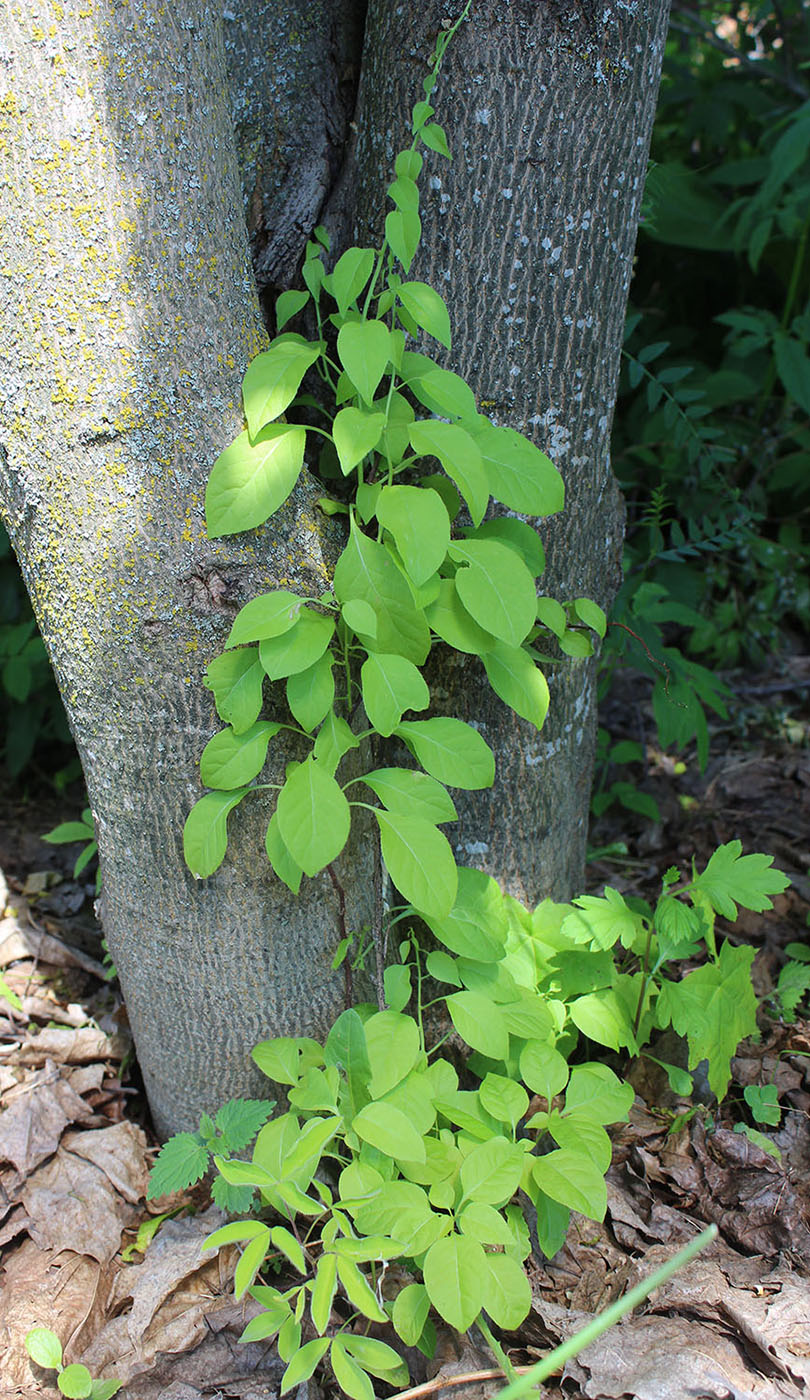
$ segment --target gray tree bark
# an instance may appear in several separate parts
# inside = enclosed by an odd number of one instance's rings
[[[261,811],[236,811],[227,863],[211,880],[195,883],[183,865],[180,832],[198,786],[198,754],[218,723],[201,678],[244,598],[272,586],[320,588],[330,580],[341,532],[314,508],[320,489],[307,475],[271,527],[237,540],[207,541],[201,505],[210,464],[241,425],[239,386],[245,365],[265,340],[248,247],[249,224],[261,282],[285,283],[332,182],[346,119],[359,5],[255,4],[264,71],[246,66],[243,40],[252,0],[228,19],[232,111],[222,21],[202,0],[138,0],[67,9],[47,0],[1,11],[0,179],[4,276],[0,281],[0,503],[52,659],[85,770],[102,855],[104,925],[122,984],[157,1131],[188,1127],[231,1094],[261,1091],[247,1057],[253,1043],[270,1034],[320,1031],[341,1004],[342,982],[329,968],[339,930],[337,900],[327,876],[307,883],[296,901],[268,870],[261,842]],[[552,592],[608,598],[617,569],[621,520],[607,450],[625,298],[665,25],[665,3],[607,1],[595,35],[580,11],[483,1],[452,46],[442,76],[440,114],[457,156],[452,168],[436,162],[424,193],[425,252],[413,272],[449,292],[456,337],[453,358],[497,419],[532,430],[566,476],[568,506],[564,520],[544,525]],[[565,667],[552,678],[553,713],[539,737],[461,675],[445,673],[499,752],[498,787],[464,808],[458,855],[493,871],[514,893],[569,895],[581,877],[593,723],[591,671]],[[364,229],[379,222],[382,191],[435,34],[450,10],[433,0],[422,7],[372,4],[357,124],[363,138],[335,205]],[[366,852],[357,842],[341,860],[350,928],[366,919],[370,879]],[[303,136],[295,123],[327,94],[329,106]],[[313,92],[322,60],[331,75]]]

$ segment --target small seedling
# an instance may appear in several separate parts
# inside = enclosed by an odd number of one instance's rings
[[[37,1327],[28,1332],[25,1339],[26,1350],[33,1362],[44,1369],[57,1370],[57,1388],[69,1400],[110,1400],[121,1388],[122,1383],[116,1380],[94,1380],[88,1368],[79,1362],[63,1365],[61,1341],[54,1332],[44,1327]]]

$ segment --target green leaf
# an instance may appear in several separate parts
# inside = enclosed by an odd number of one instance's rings
[[[327,1337],[318,1337],[306,1343],[296,1351],[281,1377],[280,1395],[284,1395],[290,1390],[309,1379],[331,1345],[331,1339]]]
[[[577,1110],[595,1123],[607,1124],[626,1120],[634,1098],[634,1092],[631,1085],[619,1079],[610,1068],[602,1064],[591,1062],[573,1067],[567,1089],[565,1103],[567,1112]]]
[[[91,1395],[92,1383],[91,1374],[87,1367],[79,1363],[72,1363],[62,1370],[57,1379],[57,1386],[61,1393],[70,1400],[83,1400]]]
[[[268,638],[259,643],[259,656],[262,667],[269,679],[276,680],[308,670],[323,655],[334,634],[335,624],[332,617],[317,613],[305,607],[293,628],[281,635]]]
[[[225,652],[209,663],[203,684],[213,692],[218,715],[225,723],[229,723],[237,734],[242,733],[256,721],[261,710],[264,674],[258,659],[258,649],[254,647]]]
[[[317,735],[313,751],[315,758],[333,774],[345,752],[359,746],[359,742],[345,720],[331,711],[327,715]]]
[[[363,776],[363,781],[377,796],[388,810],[421,818],[435,824],[457,820],[457,813],[451,798],[444,787],[432,777],[418,770],[394,768],[375,769]]]
[[[369,649],[390,654],[399,653],[418,666],[423,664],[430,649],[430,633],[424,613],[415,607],[407,583],[383,546],[370,539],[352,521],[350,539],[337,564],[334,579],[334,593],[342,606],[352,599],[361,599],[373,607],[377,620],[376,636],[359,636]]]
[[[605,1129],[586,1115],[566,1112],[566,1115],[552,1114],[548,1127],[559,1147],[566,1148],[589,1157],[601,1173],[606,1173],[611,1163],[612,1151],[611,1140]]]
[[[261,720],[240,734],[236,734],[230,727],[217,733],[206,745],[200,758],[200,777],[204,785],[209,787],[230,790],[247,785],[261,770],[265,763],[270,739],[280,730],[281,724]]]
[[[312,1320],[317,1332],[322,1336],[329,1324],[332,1306],[337,1286],[337,1260],[334,1254],[322,1254],[317,1266],[315,1280],[311,1298],[310,1309]]]
[[[578,910],[568,915],[563,922],[561,931],[564,936],[575,942],[591,942],[596,948],[605,949],[612,948],[620,938],[625,946],[631,946],[639,930],[643,929],[643,921],[640,915],[629,908],[622,895],[610,886],[605,886],[604,897],[585,895],[573,900]]]
[[[227,816],[238,804],[250,789],[243,788],[233,792],[211,792],[202,797],[192,808],[185,822],[183,834],[184,859],[191,873],[197,878],[207,878],[216,871],[224,858],[227,847]]]
[[[411,486],[384,486],[379,496],[376,509],[377,519],[392,535],[401,558],[410,576],[417,585],[422,585],[432,576],[444,561],[450,540],[450,522],[443,502],[435,491]]]
[[[375,1100],[386,1094],[406,1077],[415,1065],[420,1055],[420,1043],[418,1027],[414,1019],[391,1010],[384,1010],[368,1018],[364,1025],[365,1040],[371,1072],[370,1089]]]
[[[463,1191],[463,1199],[496,1206],[505,1205],[517,1191],[523,1172],[525,1161],[525,1152],[503,1137],[495,1137],[476,1146],[464,1160],[460,1169],[460,1181]]]
[[[478,446],[468,432],[458,425],[435,420],[420,420],[411,425],[409,432],[410,443],[417,455],[437,457],[448,474],[456,483],[467,504],[474,524],[480,524],[485,513],[490,493]]]
[[[299,864],[294,861],[281,836],[276,812],[274,812],[268,825],[265,840],[266,853],[275,873],[295,896],[299,892],[303,872]]]
[[[331,1343],[330,1361],[336,1380],[341,1390],[353,1400],[375,1400],[374,1391],[368,1376],[353,1359],[347,1354],[345,1341],[342,1335],[338,1334]]]
[[[454,579],[441,579],[438,598],[426,607],[425,613],[430,626],[442,640],[458,651],[483,656],[498,645],[497,639],[490,633],[482,628],[470,615],[458,596]]]
[[[424,1281],[431,1302],[444,1320],[461,1333],[465,1332],[475,1320],[482,1308],[484,1296],[484,1277],[486,1270],[486,1255],[478,1243],[467,1236],[449,1235],[433,1244],[426,1255],[423,1267]]]
[[[461,1233],[469,1236],[483,1244],[498,1244],[504,1246],[514,1246],[514,1236],[502,1214],[490,1205],[472,1201],[456,1212],[456,1224]]]
[[[279,1225],[270,1229],[270,1239],[272,1244],[292,1265],[302,1275],[308,1273],[308,1264],[302,1246],[292,1233],[284,1227]]]
[[[781,1117],[781,1110],[778,1103],[778,1094],[776,1085],[771,1083],[762,1086],[756,1085],[746,1085],[743,1091],[744,1098],[749,1107],[756,1122],[773,1126],[778,1125]]]
[[[226,1102],[216,1114],[215,1123],[218,1130],[226,1140],[229,1151],[236,1152],[244,1150],[273,1112],[275,1102],[237,1098]]]
[[[607,620],[604,612],[601,607],[589,598],[582,597],[574,600],[573,607],[578,617],[602,638],[606,635]]]
[[[559,639],[563,637],[567,628],[566,611],[556,599],[542,596],[537,599],[537,618],[545,626]]]
[[[568,1012],[577,1029],[590,1039],[615,1051],[625,1046],[633,1055],[639,1051],[633,1028],[633,1023],[622,1001],[613,988],[602,988],[568,1001]]]
[[[281,293],[277,299],[275,308],[278,332],[282,330],[285,324],[300,312],[309,300],[310,295],[308,291],[292,289]]]
[[[341,616],[348,627],[357,634],[364,635],[376,640],[377,632],[377,616],[370,604],[360,599],[351,599],[341,608]]]
[[[500,1122],[507,1122],[514,1129],[527,1112],[529,1104],[528,1096],[522,1086],[513,1079],[493,1073],[487,1073],[478,1089],[479,1099],[484,1109]]]
[[[318,358],[322,350],[321,344],[310,344],[297,336],[289,335],[281,338],[252,360],[244,377],[242,393],[249,434],[254,440],[262,428],[276,419],[289,405],[297,393],[306,371]]]
[[[410,267],[421,237],[421,222],[417,210],[402,208],[389,212],[385,220],[385,234],[387,242],[407,273]]]
[[[84,822],[76,821],[71,821],[59,825],[40,838],[50,844],[64,844],[93,839],[95,829]]]
[[[337,1260],[338,1277],[349,1300],[364,1316],[375,1322],[382,1323],[388,1321],[387,1315],[380,1306],[375,1293],[358,1267],[353,1262],[338,1255]]]
[[[444,130],[438,123],[430,123],[421,128],[420,135],[425,145],[448,159],[452,159]]]
[[[335,683],[333,673],[333,659],[328,650],[310,667],[287,678],[286,687],[287,702],[294,717],[305,730],[311,731],[325,719],[327,713],[331,711],[335,694]]]
[[[302,469],[306,435],[304,427],[279,426],[266,429],[253,444],[245,431],[219,455],[212,467],[205,493],[206,520],[209,537],[213,538],[238,533],[258,527],[268,520],[290,495]]]
[[[542,574],[545,568],[545,555],[542,543],[536,530],[529,524],[521,520],[506,516],[502,516],[490,520],[486,520],[474,531],[462,531],[468,538],[481,539],[494,539],[510,547],[520,556],[534,579]]]
[[[301,1053],[298,1038],[276,1037],[257,1044],[251,1052],[251,1057],[262,1073],[279,1084],[296,1085],[301,1074]]]
[[[539,730],[543,725],[549,706],[549,690],[545,677],[523,648],[499,643],[489,652],[484,654],[483,660],[489,681],[497,695],[519,715],[533,724]]]
[[[443,418],[476,419],[477,409],[474,394],[463,378],[453,372],[440,368],[428,357],[419,353],[406,351],[403,356],[401,373],[405,384],[416,398],[431,413]]]
[[[332,427],[332,435],[343,475],[348,475],[379,443],[386,421],[385,413],[369,413],[351,406],[340,409],[335,417]]]
[[[257,1220],[232,1222],[218,1229],[207,1236],[200,1246],[200,1251],[216,1250],[228,1244],[250,1242],[257,1240],[269,1241],[269,1229],[263,1224]],[[248,1165],[239,1163],[243,1166]]]
[[[379,734],[388,737],[393,733],[406,710],[424,710],[430,704],[430,694],[427,684],[417,667],[403,656],[375,652],[370,655],[361,668],[361,678],[363,701],[369,721]]]
[[[229,648],[246,643],[255,642],[282,635],[295,627],[306,600],[286,590],[275,590],[251,599],[242,607],[235,618],[225,645]]]
[[[565,1240],[570,1220],[570,1212],[568,1208],[553,1200],[536,1186],[532,1184],[531,1195],[536,1211],[536,1224],[539,1246],[546,1258],[553,1258],[562,1246]]]
[[[33,1361],[38,1365],[47,1369],[55,1369],[62,1365],[62,1348],[60,1340],[54,1332],[44,1327],[35,1327],[26,1334],[25,1341],[26,1350]]]
[[[432,287],[425,283],[417,281],[403,283],[397,290],[397,296],[416,324],[450,350],[451,346],[451,331],[449,315],[444,300]]]
[[[242,1217],[253,1212],[255,1205],[255,1189],[250,1186],[235,1186],[229,1183],[221,1176],[217,1176],[213,1182],[211,1194],[213,1203],[228,1215],[237,1215]]]
[[[719,1102],[725,1096],[730,1079],[730,1061],[742,1039],[757,1033],[756,1011],[757,1003],[751,980],[751,965],[756,951],[751,947],[735,947],[726,940],[721,948],[717,962],[710,962],[686,975],[680,982],[663,982],[656,1009],[659,1024],[665,1025],[669,1019],[677,1033],[687,1037],[689,1046],[688,1070],[694,1070],[703,1058],[709,1061],[709,1085]]]
[[[374,268],[375,254],[373,250],[354,247],[350,247],[340,257],[331,275],[331,292],[338,305],[341,316],[345,316],[350,306],[359,296],[365,287]]]
[[[400,1289],[394,1301],[392,1320],[395,1331],[407,1347],[415,1345],[421,1336],[429,1313],[430,1302],[425,1285],[418,1283],[412,1283]]]
[[[774,336],[773,347],[777,370],[781,381],[788,393],[805,413],[810,413],[810,357],[807,346],[794,337],[780,331]]]
[[[773,905],[769,895],[783,892],[791,882],[779,869],[771,869],[774,857],[758,853],[742,856],[742,842],[734,840],[716,849],[704,870],[692,883],[692,888],[702,891],[710,901],[716,913],[732,921],[738,917],[737,905],[758,912],[771,909]]]
[[[569,1067],[564,1057],[551,1045],[539,1040],[529,1040],[522,1050],[520,1056],[520,1074],[526,1085],[532,1092],[550,1100],[565,1088],[569,1077]]]
[[[549,459],[525,437],[513,429],[496,426],[481,417],[471,431],[479,450],[489,493],[509,508],[530,516],[545,516],[562,510],[564,502],[564,489],[561,476]]]
[[[509,1330],[518,1328],[530,1311],[532,1299],[530,1284],[522,1265],[508,1253],[485,1253],[482,1307],[497,1326]]]
[[[603,1174],[589,1157],[569,1149],[558,1149],[533,1160],[532,1171],[534,1182],[547,1195],[559,1203],[582,1214],[595,1221],[603,1221],[607,1205],[606,1187]]]
[[[383,1341],[358,1333],[344,1333],[343,1338],[346,1349],[365,1370],[392,1384],[406,1384],[408,1379],[408,1369],[401,1356]]]
[[[326,1039],[324,1053],[327,1064],[337,1066],[346,1077],[348,1101],[343,1111],[353,1117],[368,1100],[368,1084],[371,1077],[371,1066],[364,1025],[356,1011],[352,1007],[342,1013],[335,1021]]]
[[[494,880],[482,872],[466,867],[458,867],[458,896],[449,917],[439,920],[431,919],[430,926],[435,935],[452,951],[466,957],[484,962],[497,962],[503,955],[508,922],[502,893]]]
[[[411,970],[409,966],[394,964],[384,968],[383,978],[384,998],[387,1006],[396,1011],[402,1011],[410,1000],[412,992],[411,977]]]
[[[119,1391],[122,1387],[123,1383],[116,1380],[93,1380],[90,1393],[90,1400],[111,1400]]]
[[[370,405],[380,380],[388,365],[391,353],[391,341],[389,329],[380,321],[361,321],[344,323],[337,335],[337,349],[342,365],[363,400]]]
[[[499,1007],[488,998],[476,992],[466,990],[447,996],[446,1003],[455,1029],[465,1042],[473,1049],[494,1060],[502,1060],[507,1057],[509,1049],[509,1037]]]
[[[263,1263],[269,1247],[270,1230],[266,1227],[262,1227],[261,1233],[247,1243],[236,1266],[234,1274],[234,1296],[237,1301],[242,1297],[254,1281],[257,1274]]]
[[[384,1102],[374,1102],[363,1108],[352,1120],[352,1129],[361,1138],[388,1156],[405,1161],[425,1162],[425,1150],[423,1140],[404,1113],[392,1105]]]
[[[451,717],[437,717],[424,721],[403,721],[394,732],[402,738],[425,770],[440,782],[463,789],[472,790],[491,786],[494,780],[494,755],[479,732],[464,722]]]
[[[450,557],[462,565],[455,577],[456,590],[465,608],[479,624],[512,647],[517,647],[533,627],[536,615],[536,597],[534,581],[527,568],[512,550],[497,541],[468,539],[451,543],[449,550]]]
[[[277,809],[280,835],[292,857],[310,877],[315,875],[337,857],[348,839],[351,817],[348,803],[338,784],[321,763],[311,756],[290,774],[279,795]]]
[[[449,913],[455,900],[457,889],[457,874],[455,860],[449,842],[433,823],[415,816],[375,808],[375,814],[380,828],[382,857],[393,882],[414,908],[428,916],[440,918]]]

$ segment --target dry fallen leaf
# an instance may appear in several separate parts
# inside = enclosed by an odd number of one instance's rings
[[[56,1151],[63,1131],[71,1122],[86,1120],[92,1112],[52,1062],[47,1062],[42,1070],[29,1075],[4,1096],[7,1106],[0,1115],[0,1161],[10,1161],[20,1173],[26,1174]]]
[[[55,1157],[44,1166],[37,1168],[28,1179],[21,1192],[22,1202],[31,1220],[30,1236],[41,1249],[72,1250],[79,1254],[88,1254],[101,1263],[107,1263],[118,1251],[123,1230],[133,1222],[136,1210],[123,1199],[112,1185],[105,1171],[84,1157],[60,1147]],[[116,1132],[120,1125],[100,1132]]]
[[[0,1395],[34,1396],[41,1393],[24,1346],[24,1338],[31,1327],[42,1326],[52,1329],[59,1337],[68,1357],[73,1339],[79,1336],[88,1317],[99,1304],[99,1285],[104,1293],[105,1285],[103,1271],[95,1260],[71,1251],[55,1252],[41,1250],[30,1240],[26,1240],[4,1260],[2,1287],[0,1291]]]
[[[28,1036],[15,1057],[18,1064],[43,1064],[48,1057],[58,1063],[69,1064],[82,1064],[99,1060],[121,1061],[126,1047],[120,1037],[112,1037],[91,1026],[84,1026],[76,1029],[57,1027],[44,1027],[38,1034]]]

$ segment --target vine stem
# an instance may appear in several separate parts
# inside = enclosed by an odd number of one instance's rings
[[[499,1368],[490,1368],[448,1376],[439,1375],[429,1381],[395,1394],[390,1400],[418,1400],[437,1391],[488,1380],[497,1380],[503,1374]],[[527,1365],[513,1368],[518,1378],[533,1369]]]
[[[476,1325],[481,1333],[490,1349],[496,1358],[503,1373],[510,1382],[518,1379],[517,1373],[512,1363],[498,1341],[493,1334],[482,1311],[476,1319]]]
[[[375,986],[379,1010],[384,1011],[386,1007],[384,980],[383,917],[381,844],[379,836],[374,846],[372,933],[375,957]]]

